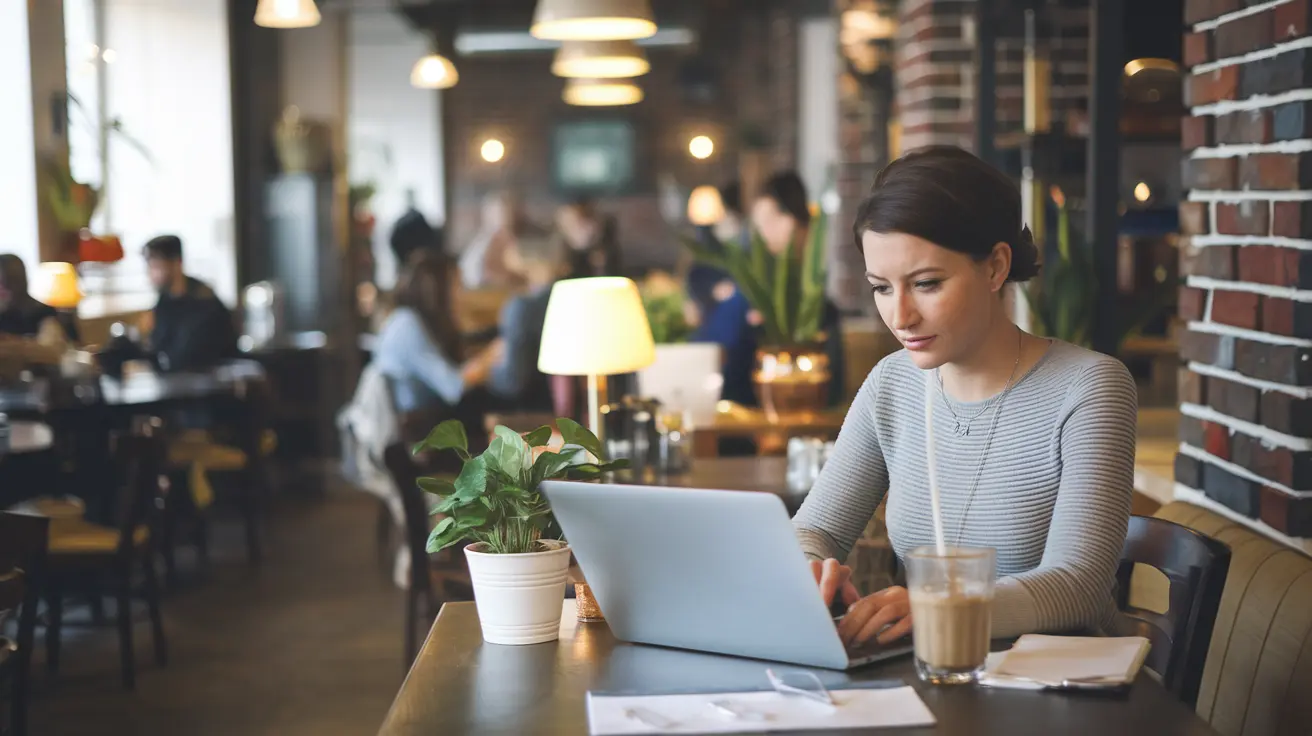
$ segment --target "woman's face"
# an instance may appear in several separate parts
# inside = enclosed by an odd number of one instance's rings
[[[967,361],[985,339],[995,310],[1001,308],[998,293],[1005,281],[1010,252],[1005,246],[995,247],[993,256],[983,262],[915,236],[901,233],[878,233],[866,231],[861,238],[867,274],[877,308],[885,323],[907,349],[914,363],[921,369],[936,368],[946,363]]]
[[[796,218],[779,207],[778,203],[770,197],[759,197],[754,201],[751,212],[752,225],[760,234],[769,250],[775,254],[781,253],[791,244],[798,225]]]

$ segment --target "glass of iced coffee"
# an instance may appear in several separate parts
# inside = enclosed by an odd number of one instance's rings
[[[922,680],[935,684],[963,684],[975,682],[983,668],[990,644],[991,606],[994,590],[995,550],[986,548],[948,548],[941,555],[935,547],[920,547],[906,555],[905,563],[913,625],[913,639],[916,669]]]

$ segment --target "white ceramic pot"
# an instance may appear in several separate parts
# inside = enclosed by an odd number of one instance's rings
[[[542,544],[551,547],[549,551],[520,554],[493,554],[481,551],[482,543],[465,547],[478,614],[485,642],[497,644],[520,645],[547,642],[558,638],[571,551],[564,541],[543,539]]]

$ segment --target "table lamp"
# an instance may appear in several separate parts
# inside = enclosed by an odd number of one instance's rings
[[[57,310],[58,318],[69,335],[76,335],[76,309],[82,298],[77,271],[72,263],[60,262],[44,262],[39,264],[30,285],[30,292],[33,298]]]
[[[604,390],[606,376],[632,372],[650,365],[655,361],[654,343],[646,314],[636,283],[625,277],[598,277],[564,280],[556,283],[550,295],[543,328],[538,364],[539,371],[552,375],[588,376],[588,427],[601,440],[602,434],[599,397]]]

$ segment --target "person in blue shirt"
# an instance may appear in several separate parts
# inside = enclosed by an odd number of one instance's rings
[[[553,411],[549,378],[536,368],[548,302],[553,285],[567,271],[566,245],[561,235],[534,230],[522,232],[505,251],[505,265],[508,271],[522,280],[526,287],[525,291],[506,302],[500,313],[500,340],[503,345],[500,360],[492,367],[488,385],[494,397],[510,411]]]
[[[715,284],[712,294],[716,302],[710,310],[703,313],[702,322],[691,341],[717,342],[724,350],[722,398],[748,406],[758,405],[752,380],[758,344],[755,327],[760,324],[760,318],[743,293],[729,280]],[[805,185],[795,172],[788,171],[774,174],[762,187],[751,208],[751,223],[772,253],[777,254],[788,248],[801,248],[805,242],[811,218]],[[840,319],[839,311],[827,299],[822,320],[831,377],[829,405],[841,402],[844,385]]]
[[[379,332],[373,359],[380,372],[389,378],[396,409],[403,419],[403,424],[424,433],[442,419],[457,418],[464,422],[471,438],[480,437],[485,400],[476,389],[487,384],[492,368],[500,358],[501,344],[497,341],[467,359],[461,332],[453,317],[461,285],[455,261],[441,252],[423,251],[413,254],[398,280],[394,295],[394,308]]]

